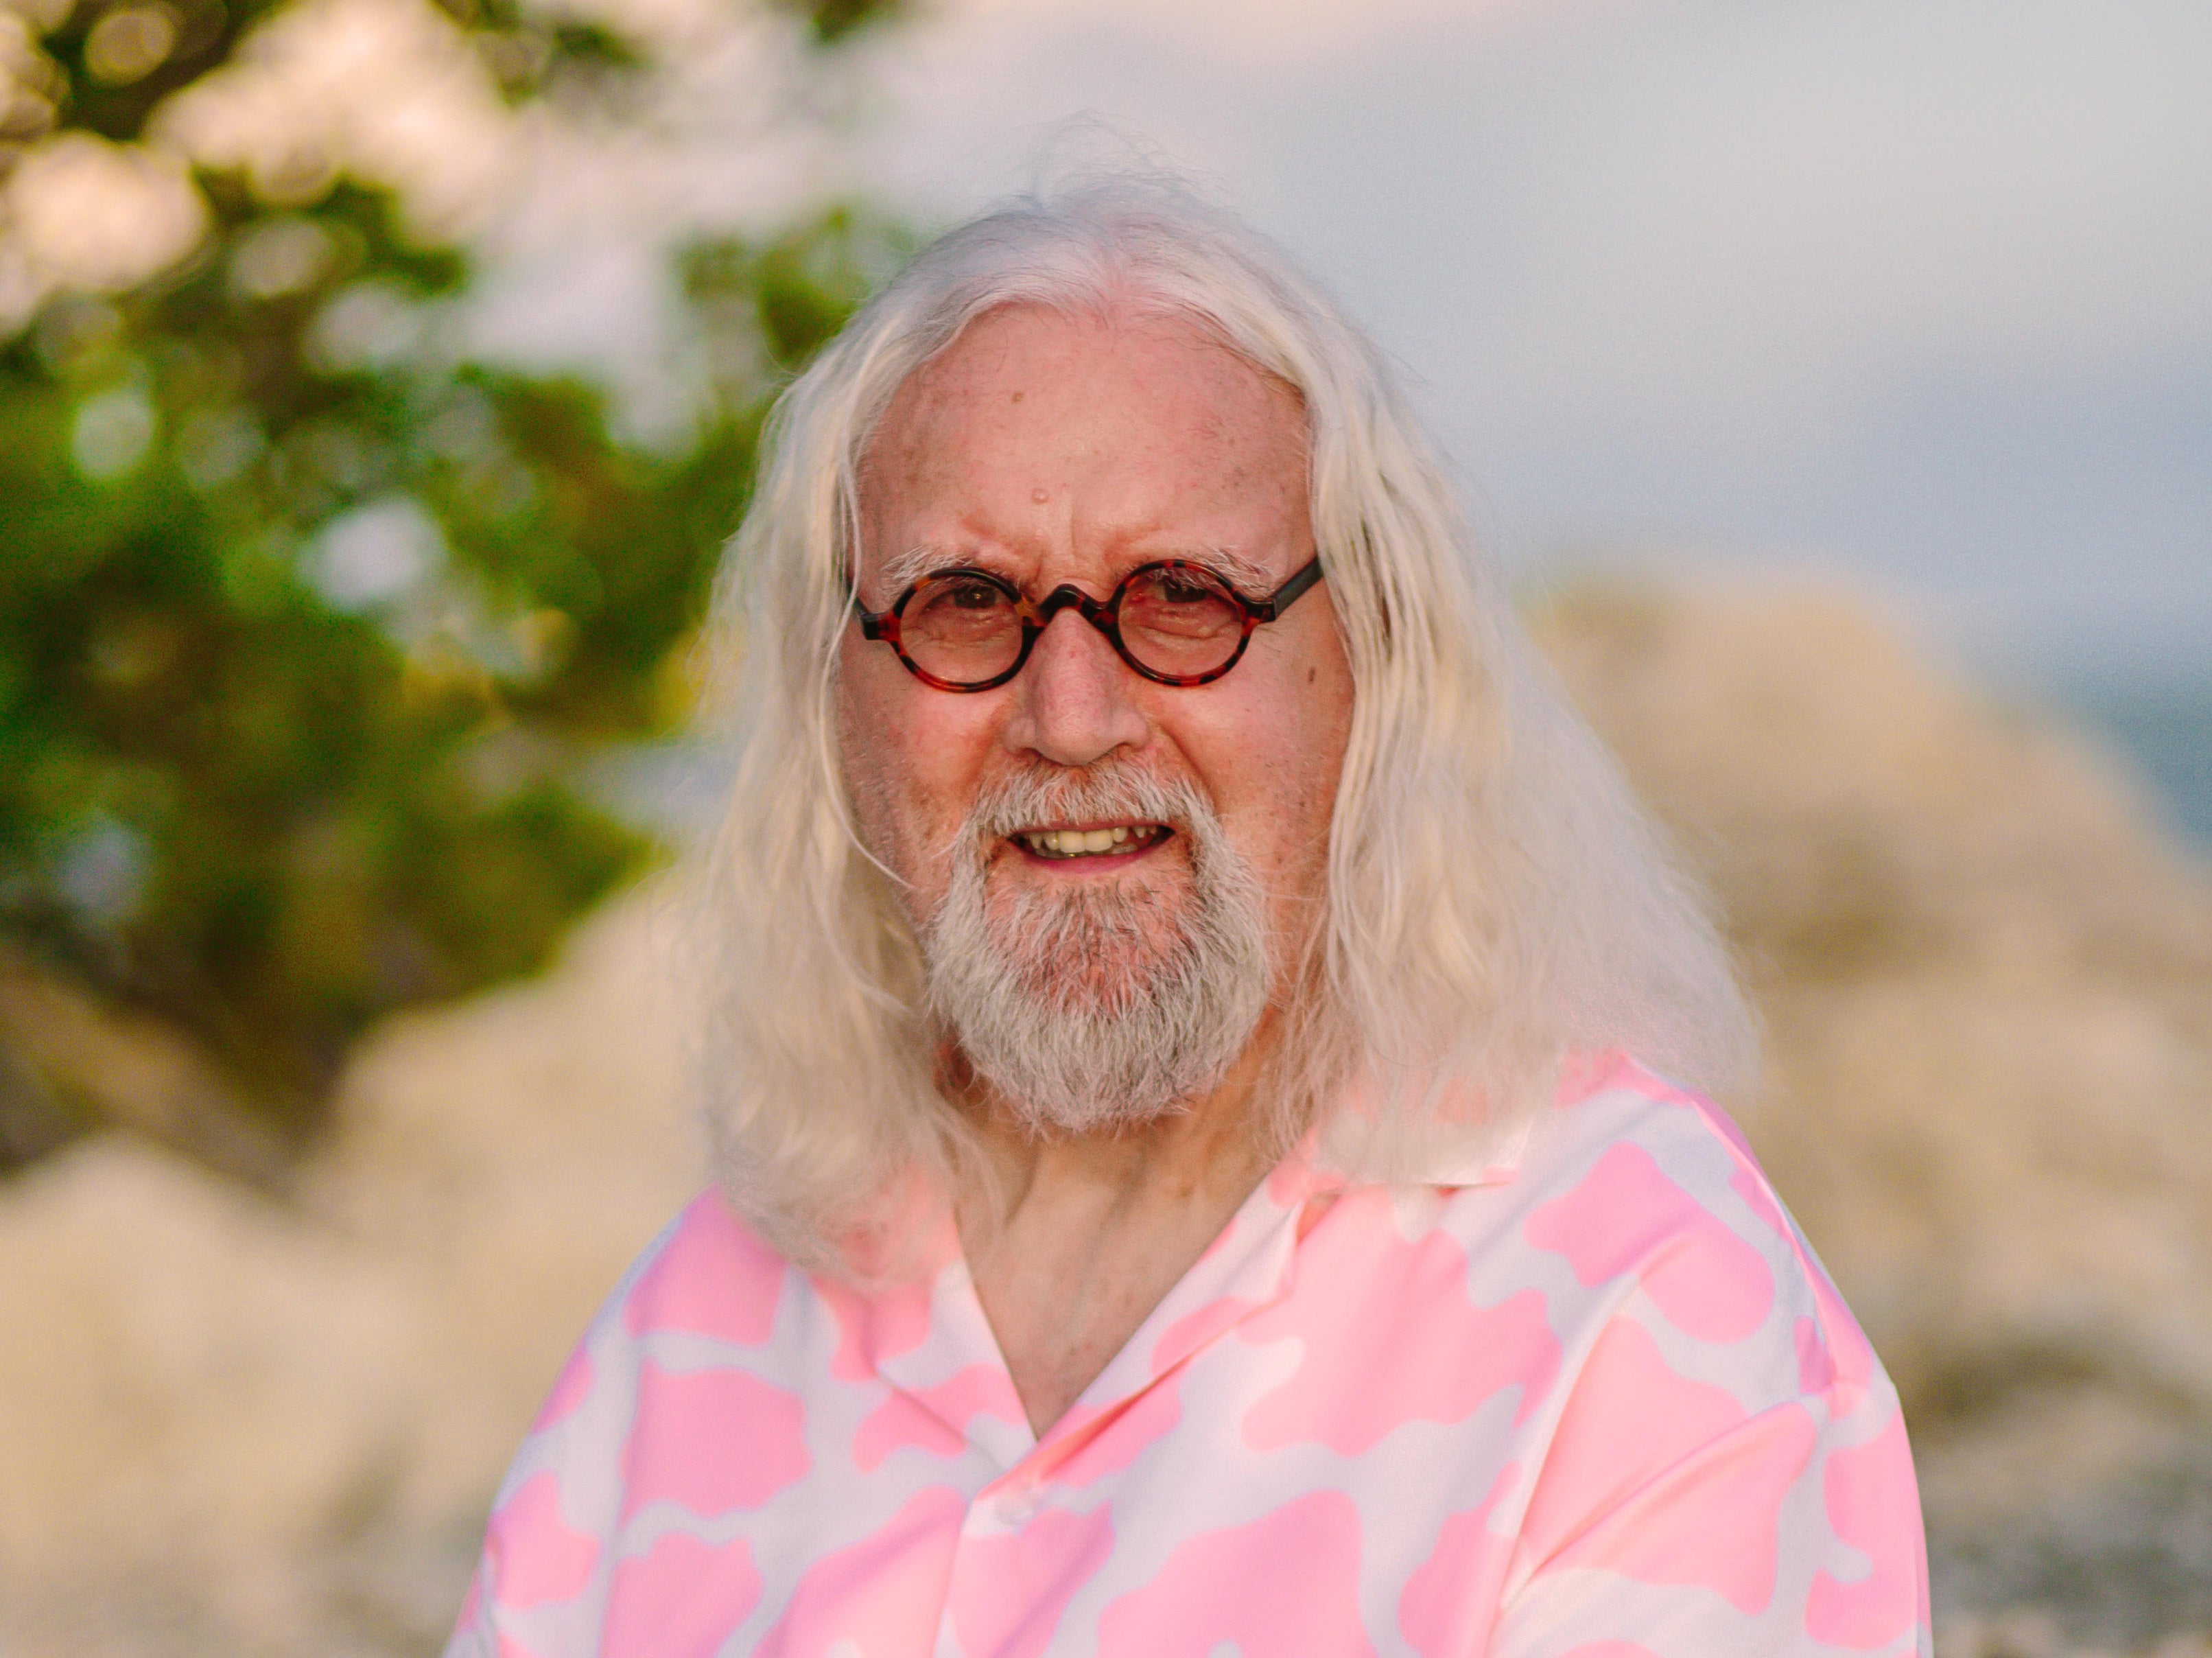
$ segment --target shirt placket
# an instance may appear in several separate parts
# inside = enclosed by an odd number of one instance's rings
[[[892,1386],[904,1386],[898,1373],[942,1375],[949,1363],[988,1363],[1014,1404],[1012,1423],[980,1414],[952,1425],[1000,1471],[970,1496],[957,1543],[934,1650],[937,1658],[997,1658],[992,1652],[968,1652],[961,1643],[954,1614],[981,1556],[1025,1532],[1053,1496],[1055,1472],[1147,1390],[1249,1316],[1287,1295],[1293,1284],[1301,1214],[1317,1186],[1305,1161],[1294,1158],[1261,1184],[1217,1240],[1170,1293],[1061,1420],[1039,1441],[1032,1436],[964,1262],[949,1265],[936,1288],[931,1338],[913,1354],[880,1367]],[[982,1594],[1004,1592],[996,1579]]]

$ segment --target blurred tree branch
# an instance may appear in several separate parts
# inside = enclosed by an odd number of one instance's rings
[[[682,290],[708,384],[688,442],[647,445],[624,436],[594,386],[466,360],[447,322],[473,270],[458,203],[495,186],[502,116],[557,97],[619,119],[656,63],[620,19],[458,0],[434,12],[422,0],[14,0],[0,21],[0,315],[19,319],[0,346],[0,1167],[43,1152],[91,1123],[129,1121],[242,1173],[310,1131],[346,1044],[382,1014],[534,969],[572,918],[653,851],[576,783],[592,752],[665,734],[688,711],[680,653],[699,619],[716,552],[744,509],[760,423],[773,392],[840,324],[902,242],[895,228],[848,208],[817,209],[768,241],[716,240],[681,253]],[[881,0],[782,5],[823,50],[896,9]],[[386,99],[359,77],[418,62]],[[438,111],[477,148],[424,133]]]

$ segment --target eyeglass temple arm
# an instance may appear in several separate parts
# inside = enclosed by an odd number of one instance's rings
[[[1298,598],[1326,575],[1317,554],[1273,593],[1262,599],[1248,601],[1249,608],[1260,621],[1272,623]]]
[[[885,638],[884,625],[891,617],[892,612],[874,613],[868,610],[860,599],[856,590],[850,594],[851,608],[859,622],[864,638],[871,642]]]

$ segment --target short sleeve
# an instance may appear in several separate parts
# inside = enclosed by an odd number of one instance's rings
[[[1750,1658],[1777,1655],[1927,1655],[1931,1649],[1924,1541],[1910,1448],[1894,1392],[1823,1278],[1820,1314],[1797,1321],[1796,1356],[1805,1386],[1791,1399],[1750,1411],[1723,1379],[1693,1374],[1694,1351],[1669,1352],[1668,1332],[1622,1311],[1600,1335],[1570,1393],[1532,1495],[1491,1649],[1492,1658]]]
[[[1710,1102],[1626,1066],[1576,1112],[1522,1236],[1570,1268],[1583,1296],[1555,1294],[1551,1303],[1566,1348],[1555,1414],[1538,1455],[1487,1649],[1493,1658],[1773,1658],[1850,1654],[1900,1658],[1932,1652],[1925,1545],[1911,1456],[1897,1394],[1856,1322],[1767,1182],[1739,1131]]]

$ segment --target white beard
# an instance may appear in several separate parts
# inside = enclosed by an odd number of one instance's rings
[[[929,1005],[971,1064],[1031,1132],[1084,1133],[1127,1128],[1161,1118],[1218,1084],[1249,1041],[1267,1005],[1271,981],[1268,918],[1259,884],[1231,846],[1210,807],[1188,783],[1165,783],[1127,765],[1108,761],[1079,774],[1016,776],[979,799],[951,849],[948,892],[921,934]],[[1174,862],[1172,844],[1146,856],[1111,888],[1069,882],[1062,892],[989,893],[985,852],[1009,832],[1056,818],[1158,822],[1174,826],[1188,864]]]

